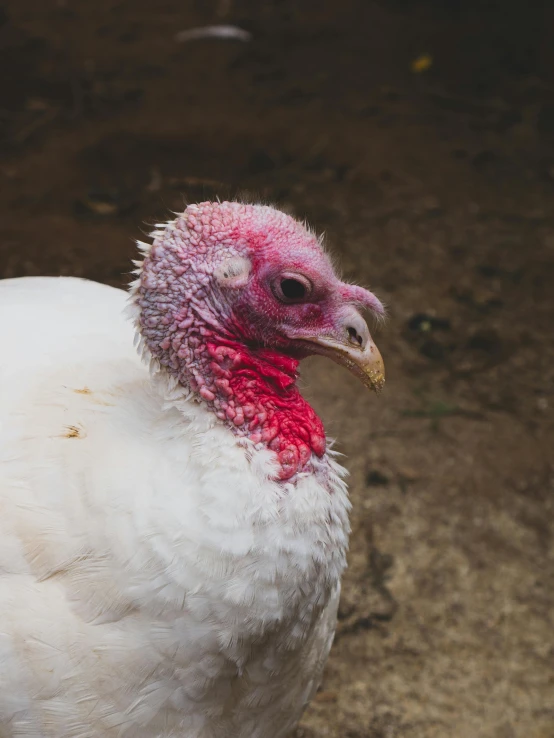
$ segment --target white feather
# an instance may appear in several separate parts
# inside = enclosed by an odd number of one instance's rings
[[[0,282],[0,697],[0,735],[4,738],[114,737],[145,738],[282,738],[288,734],[316,689],[332,640],[348,534],[348,503],[342,469],[330,459],[330,489],[318,483],[316,475],[301,475],[295,486],[272,482],[272,453],[238,440],[183,389],[155,367],[153,377],[135,352],[132,325],[124,316],[126,293],[112,288],[72,278],[30,278]]]

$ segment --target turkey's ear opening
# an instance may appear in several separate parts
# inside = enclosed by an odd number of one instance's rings
[[[236,256],[225,260],[216,267],[214,271],[214,275],[220,286],[234,289],[242,287],[247,284],[251,269],[251,263],[247,258]]]

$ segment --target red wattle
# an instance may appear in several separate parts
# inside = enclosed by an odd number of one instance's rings
[[[312,453],[320,458],[325,452],[326,444],[323,426],[319,417],[300,393],[296,385],[298,361],[279,353],[268,350],[256,352],[247,350],[244,346],[226,341],[219,343],[216,336],[211,336],[204,346],[210,360],[202,374],[203,384],[199,392],[208,403],[212,404],[218,417],[230,421],[235,431],[250,438],[255,443],[264,443],[277,454],[280,467],[278,478],[285,481],[304,468],[310,460]]]

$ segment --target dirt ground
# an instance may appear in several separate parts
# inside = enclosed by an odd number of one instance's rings
[[[342,370],[322,360],[307,362],[303,384],[347,458],[354,506],[350,565],[345,579],[338,634],[323,684],[297,735],[308,738],[554,738],[554,584],[553,513],[554,301],[554,14],[547,3],[265,0],[11,0],[0,7],[0,277],[69,273],[117,285],[126,282],[136,238],[185,202],[243,193],[282,205],[322,231],[342,262],[344,274],[374,288],[390,307],[390,321],[376,333],[388,370],[387,389],[380,398],[370,396]],[[207,40],[178,43],[177,32],[206,23],[235,23],[252,33],[251,41]]]

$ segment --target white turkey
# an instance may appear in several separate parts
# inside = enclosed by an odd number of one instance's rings
[[[143,254],[131,293],[73,278],[28,278],[0,281],[0,737],[5,738],[283,738],[292,730],[315,691],[332,642],[349,529],[345,474],[328,449],[321,421],[296,388],[298,360],[310,354],[324,354],[344,365],[376,390],[384,381],[383,363],[359,308],[381,315],[384,307],[372,293],[339,280],[314,234],[292,218],[267,206],[225,202],[191,205],[178,218],[154,231],[152,245],[140,244]],[[140,356],[133,345],[136,329]]]

